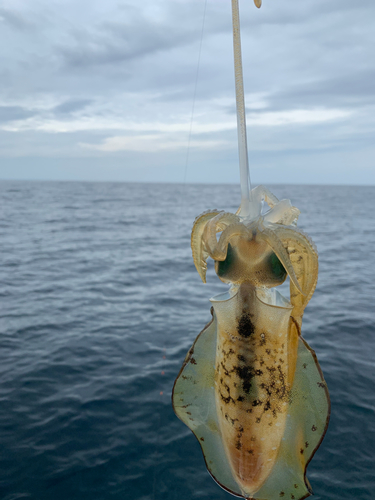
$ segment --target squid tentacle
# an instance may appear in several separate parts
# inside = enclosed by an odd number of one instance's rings
[[[286,200],[282,200],[272,207],[271,210],[264,215],[264,220],[266,224],[278,224],[289,225],[297,221],[300,212],[297,208],[292,206],[289,200],[284,199]]]
[[[266,188],[263,186],[258,186],[258,187],[254,189],[257,190],[258,188],[259,191],[264,197],[268,205],[272,208],[279,203],[279,199],[272,193]]]
[[[283,217],[276,223],[288,226],[296,222],[300,214],[300,210],[293,206],[283,215]]]

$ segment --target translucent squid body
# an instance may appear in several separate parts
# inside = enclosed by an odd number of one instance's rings
[[[223,282],[230,284],[230,290],[211,299],[212,320],[198,336],[187,355],[173,389],[173,404],[176,414],[193,432],[201,445],[208,470],[218,484],[233,495],[256,500],[303,499],[312,493],[306,474],[307,466],[322,440],[328,425],[330,410],[329,394],[315,354],[301,336],[301,328],[303,312],[315,289],[318,275],[318,258],[315,246],[309,237],[295,226],[300,211],[287,200],[280,201],[265,188],[260,186],[251,191],[252,217],[242,218],[240,213],[234,214],[216,210],[204,213],[197,218],[193,227],[191,241],[194,263],[201,278],[205,282],[208,256],[215,260],[215,271]],[[290,301],[283,297],[275,288],[284,282],[288,274],[290,279]],[[261,214],[263,199],[271,207],[265,214]]]

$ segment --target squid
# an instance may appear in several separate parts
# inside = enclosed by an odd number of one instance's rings
[[[310,238],[295,225],[300,211],[287,200],[280,201],[262,185],[251,191],[253,202],[259,206],[259,212],[254,218],[243,220],[240,215],[216,210],[203,213],[195,221],[191,237],[193,260],[202,281],[206,281],[207,260],[210,256],[215,262],[215,271],[221,281],[230,285],[229,290],[211,299],[212,306],[212,319],[198,336],[186,357],[173,389],[173,405],[175,413],[193,431],[201,446],[208,471],[220,486],[234,495],[248,499],[271,500],[283,498],[299,500],[313,494],[306,476],[307,465],[322,441],[328,425],[330,410],[328,390],[315,354],[301,335],[302,315],[317,285],[318,271],[318,257],[316,247]],[[290,282],[290,301],[274,288],[286,281],[288,275]],[[265,201],[271,207],[263,216],[260,211]]]
[[[232,0],[241,186],[241,206],[236,213],[214,210],[205,212],[196,218],[191,235],[191,245],[194,264],[201,279],[205,284],[208,257],[214,261],[216,275],[229,287],[226,291],[210,299],[212,319],[198,336],[187,354],[173,387],[172,400],[174,410],[179,419],[191,429],[201,446],[207,469],[215,481],[230,494],[250,500],[302,500],[313,493],[306,475],[307,466],[321,443],[328,427],[330,412],[329,393],[315,353],[300,334],[304,311],[314,292],[318,277],[318,253],[315,245],[309,236],[296,226],[300,211],[287,200],[280,200],[262,185],[252,189],[249,184],[245,113],[239,31],[238,2]],[[289,277],[289,297],[284,297],[277,288]],[[260,7],[261,1],[255,0],[256,7]]]

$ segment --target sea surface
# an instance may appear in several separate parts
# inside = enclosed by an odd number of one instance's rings
[[[238,186],[59,182],[24,182],[0,181],[0,376],[0,498],[4,500],[125,500],[228,500],[233,497],[218,487],[207,472],[198,441],[171,410],[171,389],[187,352],[199,332],[210,319],[210,297],[226,290],[209,265],[207,285],[202,283],[194,267],[190,247],[190,232],[195,216],[208,209],[237,210],[240,197]],[[317,354],[331,394],[332,412],[328,433],[307,470],[317,500],[370,500],[375,492],[375,230],[375,187],[289,186],[268,186],[279,199],[288,198],[302,211],[298,224],[316,242],[321,260],[318,287],[305,313],[302,334]]]

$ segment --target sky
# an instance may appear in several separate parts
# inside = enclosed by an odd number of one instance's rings
[[[230,0],[74,0],[0,0],[0,179],[65,180],[151,182],[239,183],[239,177]],[[241,27],[250,171],[252,183],[334,184],[375,185],[375,4],[374,0],[303,0],[292,2],[284,0],[264,0],[261,9],[256,8],[252,0],[240,0]]]

